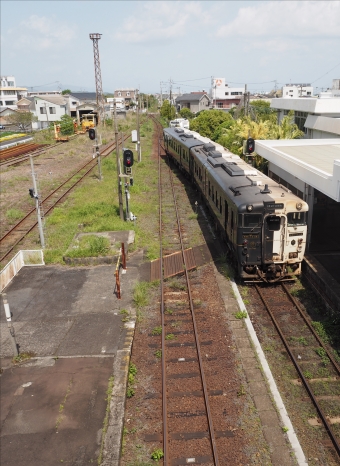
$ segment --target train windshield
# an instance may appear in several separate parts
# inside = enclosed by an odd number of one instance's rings
[[[306,225],[306,216],[305,212],[292,212],[287,214],[287,220],[288,226],[301,226]]]
[[[267,226],[268,231],[279,231],[280,229],[281,217],[272,215],[273,216],[269,216],[266,218]]]
[[[244,227],[253,227],[253,228],[261,225],[262,221],[262,215],[260,214],[244,214]]]

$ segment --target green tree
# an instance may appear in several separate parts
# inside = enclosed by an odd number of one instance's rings
[[[62,95],[65,95],[70,94],[73,92],[69,89],[66,89],[62,91]]]
[[[208,137],[212,139],[212,137],[219,126],[223,123],[227,121],[231,121],[232,117],[227,113],[220,110],[203,110],[195,119],[191,120],[190,127],[193,131],[197,131],[203,136]]]
[[[257,121],[271,121],[275,122],[276,120],[276,113],[275,109],[270,108],[270,102],[262,100],[256,100],[250,102],[250,112],[252,117]]]
[[[182,118],[191,119],[195,116],[194,115],[189,109],[184,107],[184,108],[181,109],[179,113],[180,114]]]
[[[70,135],[74,133],[74,129],[73,120],[70,116],[65,114],[65,115],[62,116],[59,122],[56,123],[60,124],[60,131],[62,135]]]
[[[168,100],[164,100],[163,104],[160,110],[160,115],[168,120],[171,120],[175,118],[176,112],[174,106],[171,106]]]
[[[11,125],[15,126],[16,127],[21,131],[25,131],[32,128],[32,123],[37,121],[38,119],[37,117],[32,114],[34,113],[23,111],[16,111],[16,112],[6,117],[7,122]]]
[[[269,126],[269,135],[268,139],[295,139],[302,138],[304,134],[303,131],[299,130],[298,126],[294,122],[294,112],[290,111],[281,121],[279,125],[274,123]]]

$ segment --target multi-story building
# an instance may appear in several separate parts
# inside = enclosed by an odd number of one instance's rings
[[[291,111],[294,111],[294,121],[301,131],[305,132],[305,138],[311,139],[336,138],[340,138],[340,97],[333,97],[330,92],[329,95],[323,95],[319,98],[314,97],[310,98],[291,98],[293,99],[282,98],[272,99],[271,108],[277,109],[278,117],[278,123]]]
[[[17,101],[26,95],[27,91],[27,88],[21,87],[16,87],[15,76],[1,76],[0,97],[0,107],[6,107],[14,110],[17,109]]]
[[[125,106],[127,107],[132,103],[136,102],[136,97],[138,94],[138,90],[134,89],[125,88],[121,88],[114,91],[114,97],[117,98],[124,98],[125,102]]]
[[[214,78],[212,81],[212,86],[210,92],[210,97],[213,108],[222,109],[229,109],[239,104],[245,92],[245,87],[231,87],[225,82],[225,78]]]
[[[286,84],[282,89],[282,98],[289,98],[308,97],[312,97],[313,95],[313,87],[309,84],[305,83],[301,83],[299,84]]]

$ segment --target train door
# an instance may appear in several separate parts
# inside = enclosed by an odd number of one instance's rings
[[[272,214],[265,217],[263,226],[264,230],[263,235],[263,261],[269,263],[283,260],[283,252],[285,224],[285,219],[286,218]]]

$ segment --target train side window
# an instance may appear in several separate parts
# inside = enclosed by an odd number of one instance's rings
[[[202,175],[201,168],[199,168],[199,177],[202,182]]]
[[[220,195],[220,212],[222,215],[222,199]]]
[[[209,180],[208,185],[209,198],[210,196],[211,198],[211,185]]]
[[[231,214],[231,229],[235,228],[234,227],[234,213],[232,209]]]
[[[216,200],[215,204],[216,202],[216,206],[218,209],[218,194],[216,190]]]

